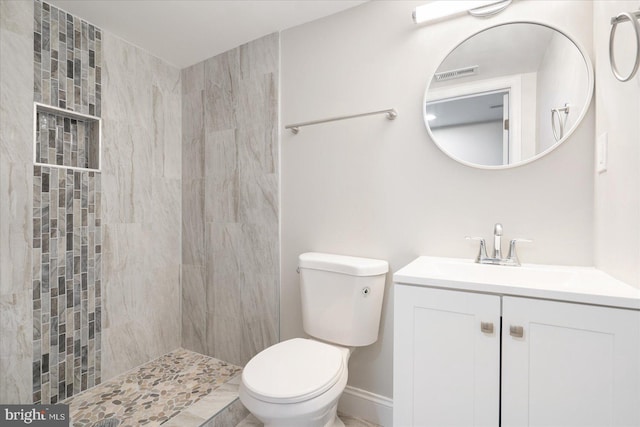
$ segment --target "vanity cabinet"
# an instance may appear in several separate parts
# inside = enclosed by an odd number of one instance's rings
[[[500,383],[500,296],[449,291],[409,286],[394,286],[394,426],[498,426]],[[486,332],[482,332],[480,328],[484,321]]]
[[[494,294],[432,288],[424,285],[395,284],[394,293],[394,427],[489,426],[517,427],[528,426],[598,427],[609,426],[640,426],[640,311],[635,310]]]
[[[503,297],[502,362],[502,426],[640,426],[640,311],[514,297]],[[523,337],[518,336],[518,326],[522,328]]]

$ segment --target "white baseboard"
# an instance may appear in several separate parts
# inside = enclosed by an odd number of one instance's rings
[[[347,386],[339,401],[338,407],[338,411],[344,414],[362,419],[379,425],[383,427],[392,427],[393,418],[392,414],[393,408],[393,402],[390,398],[372,393],[355,387]]]

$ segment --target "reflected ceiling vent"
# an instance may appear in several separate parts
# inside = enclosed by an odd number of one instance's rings
[[[458,69],[435,73],[435,77],[436,81],[441,81],[459,78],[471,76],[477,74],[478,65]]]

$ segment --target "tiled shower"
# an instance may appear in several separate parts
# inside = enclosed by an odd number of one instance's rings
[[[0,191],[9,201],[0,205],[2,252],[0,368],[10,375],[0,379],[0,400],[4,403],[57,403],[181,347],[238,364],[243,364],[255,353],[278,340],[278,154],[277,149],[279,41],[277,34],[265,37],[181,71],[121,39],[41,0],[21,2],[0,1],[1,134]]]

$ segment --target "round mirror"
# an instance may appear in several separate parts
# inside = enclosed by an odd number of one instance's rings
[[[565,34],[545,25],[526,22],[516,22],[491,27],[470,37],[457,46],[443,61],[429,83],[425,96],[423,115],[428,132],[441,150],[454,159],[466,165],[489,169],[509,168],[532,161],[553,150],[571,134],[585,115],[592,97],[593,85],[593,70],[587,55]]]

